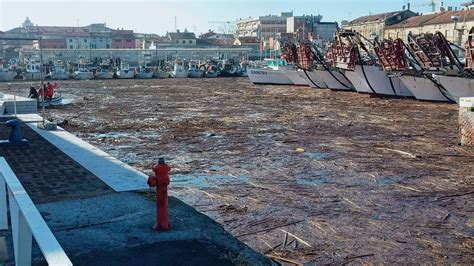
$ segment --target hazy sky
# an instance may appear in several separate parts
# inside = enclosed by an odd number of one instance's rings
[[[33,23],[40,25],[73,26],[79,25],[83,26],[92,23],[106,22],[109,28],[119,28],[132,29],[139,32],[164,34],[168,31],[174,31],[174,17],[177,16],[177,25],[179,29],[187,28],[190,32],[195,29],[197,33],[205,32],[209,29],[220,30],[223,24],[212,24],[208,21],[234,21],[240,18],[256,17],[260,15],[277,14],[282,11],[293,11],[295,15],[312,14],[322,14],[324,21],[335,21],[348,20],[371,13],[376,13],[399,10],[408,0],[173,0],[141,0],[137,1],[85,0],[52,0],[48,1],[0,0],[0,30],[4,31],[19,26],[28,16]],[[430,12],[430,7],[420,5],[431,0],[411,0],[414,12]],[[445,6],[457,6],[468,0],[444,0]]]

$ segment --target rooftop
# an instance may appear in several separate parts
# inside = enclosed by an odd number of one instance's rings
[[[452,17],[459,17],[459,21],[463,22],[468,21],[474,21],[474,10],[462,10],[460,11],[448,11],[437,13],[411,17],[404,21],[387,27],[388,28],[403,28],[424,26],[429,25],[446,24],[453,23]]]
[[[376,14],[365,16],[360,17],[349,22],[349,25],[366,23],[369,22],[379,22],[384,21],[388,19],[402,14],[402,13],[407,11],[408,10],[403,10],[401,11],[396,11],[384,13]]]
[[[185,31],[186,32],[181,32],[177,31],[179,32],[169,32],[168,34],[169,38],[174,39],[196,39],[196,37],[194,33]]]

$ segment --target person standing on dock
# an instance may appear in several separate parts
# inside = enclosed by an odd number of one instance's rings
[[[159,158],[158,164],[153,167],[154,176],[149,176],[147,183],[151,187],[156,187],[156,205],[157,209],[156,222],[152,229],[158,231],[165,231],[171,229],[171,226],[168,221],[168,202],[167,187],[170,182],[169,173],[171,169],[165,162],[164,158]]]

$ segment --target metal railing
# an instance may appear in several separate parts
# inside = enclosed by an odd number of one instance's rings
[[[7,195],[10,209],[10,219],[12,227],[12,234],[14,247],[15,265],[31,265],[32,253],[32,237],[34,237],[44,257],[49,265],[73,265],[69,259],[44,220],[14,173],[4,158],[0,156],[0,230],[8,230]]]

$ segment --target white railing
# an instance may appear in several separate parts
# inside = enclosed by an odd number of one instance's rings
[[[31,265],[32,249],[32,237],[34,237],[44,257],[49,265],[72,265],[72,264],[39,212],[10,167],[4,158],[0,156],[0,230],[8,230],[7,199],[7,194],[10,210],[10,216],[14,248],[15,265]]]

